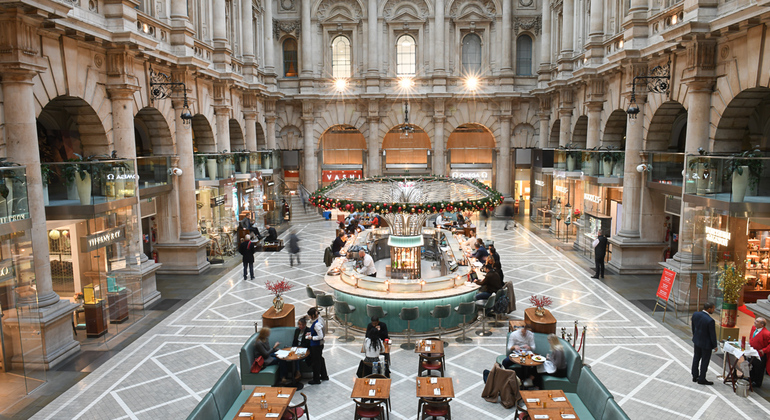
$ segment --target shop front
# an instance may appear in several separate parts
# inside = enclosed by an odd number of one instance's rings
[[[529,207],[530,220],[542,229],[549,228],[551,223],[551,215],[550,211],[552,207],[551,199],[553,194],[553,167],[554,151],[550,150],[534,149],[532,155],[532,167],[530,172],[531,176],[530,180],[531,190],[530,209]]]
[[[615,183],[609,184],[602,184],[594,177],[586,177],[582,184],[582,193],[577,198],[577,203],[572,212],[572,218],[576,231],[574,246],[583,256],[591,260],[594,258],[593,247],[593,241],[601,230],[604,236],[611,237],[616,233],[620,223],[619,219],[622,208],[622,187]],[[606,262],[611,260],[612,246],[610,242],[606,256]]]
[[[532,177],[532,149],[515,149],[513,156],[513,166],[512,177],[513,187],[510,194],[516,199],[516,208],[519,214],[524,214],[525,217],[530,215],[530,208],[532,193],[531,179]]]
[[[336,125],[328,129],[321,137],[319,154],[321,165],[321,187],[325,187],[331,183],[342,179],[359,178],[363,176],[366,159],[367,149],[366,140],[360,131],[354,127],[346,125]]]
[[[2,183],[0,190],[0,393],[14,401],[31,392],[46,382],[46,375],[40,322],[38,313],[34,311],[38,304],[34,267],[34,256],[31,240],[32,225],[27,204],[26,173],[24,167],[0,168],[0,179]]]
[[[495,138],[487,128],[478,124],[464,124],[457,127],[450,135],[447,141],[448,165],[448,172],[452,178],[471,178],[481,182],[490,187],[494,187],[496,174],[495,169],[496,156],[495,147]]]
[[[431,141],[428,135],[422,128],[412,125],[402,125],[393,128],[385,135],[382,145],[382,174],[387,175],[427,175],[432,174]]]

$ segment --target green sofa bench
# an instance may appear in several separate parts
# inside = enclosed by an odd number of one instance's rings
[[[239,409],[247,400],[253,389],[243,390],[236,366],[232,363],[225,372],[214,385],[211,389],[198,404],[187,418],[189,420],[226,420],[234,419]]]
[[[614,399],[612,395],[591,370],[589,367],[584,366],[580,375],[576,393],[569,392],[565,392],[566,397],[572,405],[578,417],[582,420],[612,418],[619,418],[621,419],[629,417],[604,417],[607,405],[610,400],[614,403]],[[617,404],[615,403],[607,414],[611,416],[614,415],[625,415]]]
[[[278,364],[274,364],[263,368],[260,372],[255,374],[250,372],[254,359],[256,338],[258,334],[256,333],[249,337],[240,350],[240,361],[241,381],[243,385],[266,386],[271,386],[275,385],[278,379]],[[290,347],[294,336],[295,327],[276,327],[271,329],[271,333],[268,341],[271,346],[276,342],[279,342],[281,348]],[[308,374],[312,374],[312,369],[304,360],[299,362],[300,371],[303,375]]]
[[[581,371],[582,365],[582,360],[580,356],[574,348],[564,340],[560,339],[565,351],[565,356],[567,363],[567,377],[563,378],[545,375],[543,377],[544,389],[551,390],[561,389],[567,392],[576,392],[577,386]],[[538,333],[534,333],[535,337],[535,353],[544,356],[550,352],[550,345],[547,340],[548,334]],[[506,337],[504,348],[504,354],[497,357],[497,363],[502,365],[502,361],[507,357],[507,343],[510,336],[514,332],[509,332]],[[516,363],[514,367],[519,366]]]

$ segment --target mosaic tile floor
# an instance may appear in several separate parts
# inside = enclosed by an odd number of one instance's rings
[[[305,284],[329,291],[323,280],[322,251],[333,239],[334,223],[318,222],[299,226],[302,250],[302,266],[290,268],[286,252],[258,254],[257,281],[245,282],[240,279],[240,268],[233,270],[39,412],[33,419],[184,419],[231,362],[237,365],[240,346],[254,331],[253,324],[270,305],[272,298],[264,288],[264,280],[286,278],[298,286],[285,299],[296,306],[296,314],[305,313],[311,303],[305,293]],[[493,220],[487,228],[479,229],[479,237],[495,240],[507,278],[514,282],[519,308],[510,318],[522,319],[530,294],[545,294],[555,300],[551,310],[562,327],[572,328],[575,320],[588,327],[586,361],[631,418],[770,419],[770,403],[753,395],[741,399],[726,385],[702,386],[690,382],[691,347],[590,275],[525,228],[503,232],[501,222]],[[481,338],[471,333],[474,342],[461,345],[451,339],[446,351],[448,376],[453,377],[456,396],[452,403],[453,417],[460,420],[478,418],[512,419],[515,412],[485,401],[480,397],[483,386],[480,373],[492,365],[497,354],[503,351],[507,328],[495,328],[493,336]],[[352,419],[353,403],[349,397],[360,355],[361,335],[352,343],[338,343],[335,335],[344,331],[338,327],[327,342],[325,356],[331,381],[305,388],[311,419]],[[418,411],[413,387],[417,361],[414,353],[394,346],[392,357],[392,419],[415,419]],[[714,380],[722,367],[711,364],[710,380]]]

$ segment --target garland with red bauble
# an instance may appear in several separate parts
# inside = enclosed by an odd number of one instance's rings
[[[322,188],[311,194],[309,201],[312,205],[327,210],[335,209],[347,212],[372,212],[384,214],[393,213],[415,214],[462,211],[480,211],[485,209],[491,211],[504,200],[502,195],[497,191],[474,179],[460,179],[445,177],[433,176],[431,177],[400,177],[396,178],[384,177],[377,177],[360,180],[353,180],[349,179],[336,181],[327,186]],[[342,182],[359,183],[388,183],[397,181],[440,181],[450,183],[470,183],[481,190],[488,194],[486,198],[474,200],[448,201],[422,203],[363,202],[348,200],[339,200],[326,197],[325,194]]]

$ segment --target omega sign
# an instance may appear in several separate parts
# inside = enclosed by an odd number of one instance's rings
[[[120,227],[106,230],[82,237],[81,238],[81,248],[88,252],[111,245],[118,242],[126,240],[124,226]]]
[[[454,178],[468,179],[487,180],[489,179],[489,172],[481,170],[479,171],[455,171],[451,172],[451,177]]]
[[[108,174],[107,177],[108,180],[138,180],[139,176],[135,174],[121,174],[117,175],[113,174]]]
[[[720,245],[727,246],[731,237],[730,232],[715,229],[710,227],[705,227],[706,236],[706,240],[710,242],[716,243]]]
[[[540,187],[545,187],[545,182],[541,180],[535,180],[535,184]]]

